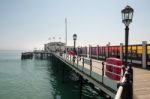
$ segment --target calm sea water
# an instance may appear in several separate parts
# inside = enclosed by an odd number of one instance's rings
[[[75,74],[71,71],[64,74],[70,76],[65,76],[66,79],[64,83],[62,83],[62,75],[61,64],[58,69],[57,66],[54,66],[54,63],[51,62],[51,60],[22,60],[20,59],[21,51],[0,51],[0,99],[79,99],[80,94],[79,87],[79,82],[75,79],[73,78],[77,78]],[[97,93],[88,86],[84,85],[82,99],[103,99],[98,96],[98,93]]]

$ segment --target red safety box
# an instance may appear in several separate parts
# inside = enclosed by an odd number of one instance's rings
[[[122,65],[122,60],[117,58],[107,58],[106,61],[106,68],[105,72],[106,76],[110,78],[111,79],[119,81],[121,77],[118,75],[121,75],[121,68],[117,68],[117,67],[121,67]],[[113,65],[114,65],[114,66],[113,67]]]

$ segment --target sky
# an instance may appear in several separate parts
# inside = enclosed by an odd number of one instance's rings
[[[129,44],[141,44],[143,40],[148,42],[146,43],[150,43],[150,15],[149,11],[150,7],[150,0],[0,0],[0,50],[33,50],[34,48],[41,49],[43,48],[44,44],[50,42],[54,41],[58,41],[65,42],[65,18],[67,18],[68,32],[68,37],[67,41],[68,41],[67,45],[73,45],[73,38],[72,36],[75,32],[77,35],[77,46],[89,46],[89,44],[93,46],[98,46],[96,45],[103,46],[109,42],[111,42],[111,45],[119,45],[120,43],[124,43],[125,34],[124,25],[122,22],[121,11],[126,5],[130,5],[134,10],[133,22],[129,26],[130,29],[129,34]],[[52,38],[55,37],[55,40]]]

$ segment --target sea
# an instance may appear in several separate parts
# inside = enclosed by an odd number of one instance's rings
[[[76,74],[72,71],[70,69],[66,72],[65,73],[65,77],[62,77],[62,68],[61,64],[58,65],[50,59],[40,60],[42,59],[29,59],[21,60],[21,52],[23,52],[24,51],[12,50],[0,50],[0,99],[80,99],[80,94],[82,95],[81,99],[104,99],[103,97],[99,95],[99,93],[92,89],[88,84],[84,84],[82,88],[82,92],[81,94],[80,88],[80,84],[78,80],[77,74]]]

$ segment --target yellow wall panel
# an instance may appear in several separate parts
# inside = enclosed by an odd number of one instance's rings
[[[147,54],[150,54],[150,50],[147,50]]]
[[[150,54],[150,45],[148,45],[147,48],[147,54]]]
[[[132,46],[132,50],[136,50],[136,46]]]
[[[147,49],[147,54],[150,54],[150,48],[148,51]]]
[[[142,49],[142,46],[137,46],[137,49]]]
[[[142,50],[137,50],[138,55],[139,54],[142,54]]]
[[[131,46],[128,46],[128,50],[131,50]]]
[[[146,47],[148,48],[146,49],[150,49],[150,45]]]

